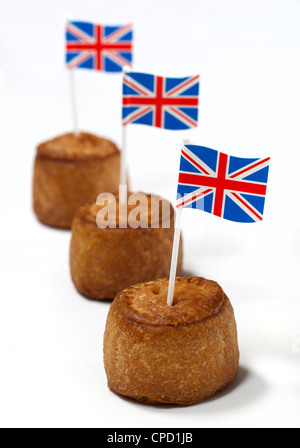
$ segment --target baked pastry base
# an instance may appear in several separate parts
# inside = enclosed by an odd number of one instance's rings
[[[116,392],[144,403],[155,404],[173,404],[185,406],[198,403],[217,394],[233,382],[237,374],[239,363],[239,354],[236,325],[233,309],[228,298],[217,283],[196,277],[176,278],[174,301],[173,307],[167,305],[168,280],[161,280],[137,285],[120,292],[112,304],[108,315],[104,339],[104,361],[109,387]]]
[[[98,228],[96,219],[101,207],[93,202],[88,203],[79,210],[74,220],[72,228],[72,237],[70,251],[70,264],[72,280],[78,291],[88,298],[96,300],[112,300],[122,290],[133,284],[148,281],[167,276],[170,270],[174,232],[174,211],[170,203],[155,196],[146,195],[148,199],[149,209],[154,202],[165,201],[169,206],[171,217],[167,228],[163,228],[163,216],[158,217],[157,228],[130,228],[120,228],[120,223],[118,218],[115,228]],[[178,275],[181,275],[183,254],[181,243],[179,254]],[[151,214],[141,215],[141,221],[146,223]],[[126,223],[131,209],[129,206],[125,219]],[[116,214],[119,218],[119,207]],[[120,197],[116,196],[117,202]]]
[[[38,219],[44,224],[55,228],[70,229],[74,216],[79,208],[90,200],[96,198],[100,193],[117,191],[119,187],[120,153],[115,144],[108,140],[86,133],[81,133],[78,137],[73,134],[67,134],[44,143],[37,148],[37,155],[35,160],[33,186],[33,208]]]

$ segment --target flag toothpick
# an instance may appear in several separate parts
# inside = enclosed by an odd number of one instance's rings
[[[66,68],[68,68],[69,76],[70,98],[71,96],[71,109],[73,124],[74,136],[79,136],[78,114],[77,105],[77,101],[75,83],[75,78],[73,68],[69,67]],[[70,19],[67,15],[65,19],[66,21],[66,33],[68,33],[68,28],[70,23]]]
[[[70,84],[74,130],[75,135],[79,135],[77,105],[73,70],[78,69],[93,70],[114,73],[121,73],[123,66],[132,63],[133,43],[133,23],[117,26],[110,26],[80,21],[73,21],[66,17],[66,64],[70,74]]]
[[[123,117],[122,144],[122,150],[120,174],[120,185],[126,185],[127,181],[127,166],[126,162],[127,152],[127,125],[132,124],[138,124],[156,127],[171,130],[183,130],[197,127],[198,117],[199,94],[200,82],[200,75],[193,76],[182,78],[166,78],[152,74],[132,72],[125,66],[123,69],[123,106],[122,113]]]
[[[79,136],[78,114],[77,106],[76,93],[75,85],[74,72],[74,71],[69,69],[70,95],[71,93],[71,106],[72,110],[73,124],[74,134],[75,136]]]
[[[182,208],[178,208],[175,213],[176,213],[175,225],[173,245],[171,264],[169,281],[169,285],[167,303],[169,306],[173,306],[175,286],[176,275],[177,271],[178,260],[180,241],[181,228],[182,218]],[[183,144],[190,144],[190,139],[184,139]]]
[[[178,259],[180,240],[181,229],[182,213],[182,208],[176,209],[176,215],[173,247],[171,265],[170,271],[169,284],[167,303],[169,306],[173,306],[174,294],[175,288],[175,284],[177,269]]]
[[[123,105],[123,124],[141,124],[171,130],[185,130],[198,126],[198,114],[200,79],[200,75],[192,76],[184,78],[167,78],[160,76],[144,73],[131,72],[124,74]]]
[[[125,185],[127,188],[127,128],[128,127],[123,124],[122,125],[122,149],[121,153],[120,172],[120,187],[124,187]],[[127,199],[127,193],[125,198],[124,194],[120,194],[119,200],[121,204],[124,204]],[[128,73],[130,69],[131,68],[127,65],[123,67],[123,81],[124,83],[124,78],[127,72]],[[120,192],[125,191],[125,188],[120,188]]]
[[[263,158],[249,159],[234,157],[212,149],[199,146],[192,145],[186,139],[182,148],[177,192],[176,211],[177,211],[174,238],[172,258],[170,273],[168,297],[167,302],[172,307],[174,300],[174,294],[177,264],[180,240],[181,217],[183,208],[194,208],[214,215],[220,218],[239,223],[254,223],[263,221],[265,201],[267,189],[270,161],[269,157]]]

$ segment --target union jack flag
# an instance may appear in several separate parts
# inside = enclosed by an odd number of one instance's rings
[[[121,72],[123,66],[132,64],[133,36],[132,24],[121,26],[104,26],[91,23],[81,22],[68,22],[66,28],[66,61],[68,69],[81,68],[110,72]]]
[[[139,73],[128,73],[124,75],[123,88],[123,125],[134,124],[142,124],[166,129],[177,130],[181,130],[196,127],[198,119],[199,89],[199,75],[193,77],[181,78],[166,78],[149,74]]]
[[[258,159],[247,159],[230,156],[212,149],[193,145],[186,145],[182,147],[177,197],[177,208],[185,207],[196,208],[228,220],[243,223],[249,223],[262,221],[263,217],[269,170],[270,158]]]

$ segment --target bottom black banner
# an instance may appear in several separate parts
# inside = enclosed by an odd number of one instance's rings
[[[178,445],[191,447],[195,444],[199,445],[200,441],[204,439],[200,437],[202,430],[198,429],[153,429],[132,429],[130,428],[126,429],[101,429],[101,442],[105,443],[109,446],[116,444],[124,444],[130,446],[144,447],[147,446],[156,446],[159,444],[167,444],[171,446],[178,446]]]

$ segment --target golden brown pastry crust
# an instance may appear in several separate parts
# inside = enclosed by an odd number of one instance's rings
[[[233,309],[228,298],[217,283],[196,277],[176,278],[174,306],[167,306],[168,280],[161,280],[137,285],[120,292],[112,304],[108,315],[104,339],[104,361],[109,387],[116,392],[145,403],[189,405],[197,403],[218,393],[232,383],[237,373],[239,362],[239,353],[236,326]]]
[[[67,134],[44,143],[37,148],[37,155],[35,161],[33,187],[33,202],[34,210],[39,220],[46,225],[59,228],[70,228],[75,214],[80,207],[103,192],[113,192],[119,189],[120,153],[115,144],[108,140],[86,133],[81,133],[78,137],[73,134]]]
[[[92,202],[88,203],[79,210],[74,220],[72,228],[72,236],[70,252],[70,262],[72,279],[78,291],[89,298],[97,300],[106,299],[112,299],[123,289],[134,284],[167,276],[170,268],[174,231],[174,211],[170,203],[166,201],[169,205],[171,212],[170,228],[162,228],[163,221],[161,215],[159,221],[160,228],[112,228],[98,229],[96,222],[96,215],[102,207]],[[182,273],[182,244],[179,252],[178,275]],[[152,201],[159,201],[160,198],[152,196]],[[151,196],[147,195],[149,205]],[[142,216],[142,220],[147,219]]]

